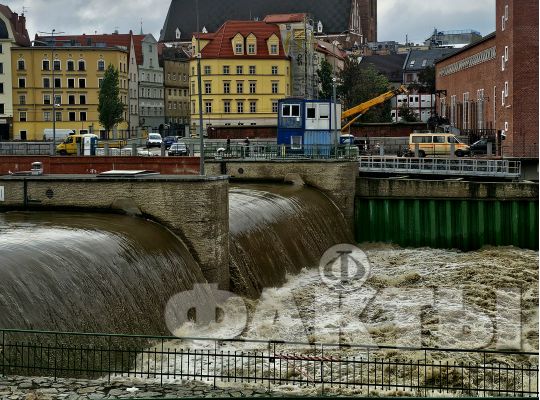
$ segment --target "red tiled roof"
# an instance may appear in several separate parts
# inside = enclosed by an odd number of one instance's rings
[[[271,23],[284,23],[299,22],[303,22],[307,14],[303,13],[293,13],[291,14],[276,14],[268,15],[264,18],[264,22]]]
[[[84,34],[83,35],[55,36],[55,45],[60,47],[64,44],[69,45],[66,41],[70,41],[72,40],[84,47],[97,47],[97,43],[103,43],[109,47],[125,47],[129,53],[131,46],[131,36],[133,40],[134,47],[137,64],[140,65],[143,63],[142,47],[142,41],[147,35],[135,35],[130,33],[126,34],[115,34],[88,35]],[[39,39],[36,34],[36,39]]]
[[[202,49],[202,58],[254,58],[287,58],[282,45],[280,33],[278,26],[261,21],[227,21],[214,34],[201,34],[200,38],[211,41]],[[245,38],[251,34],[255,35],[257,39],[257,55],[235,55],[233,51],[232,40],[239,32]],[[274,33],[279,40],[279,51],[278,55],[270,55],[268,50],[267,41]],[[197,38],[197,32],[193,35]]]
[[[19,16],[18,14],[13,12],[7,5],[0,4],[0,12],[8,19],[11,26],[15,41],[16,44],[20,46],[30,46],[31,44],[30,38],[28,33],[26,29],[26,20],[24,15]]]

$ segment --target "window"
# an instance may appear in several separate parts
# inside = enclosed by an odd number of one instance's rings
[[[0,74],[1,74],[5,73],[3,71],[3,63],[0,63]]]
[[[25,88],[26,86],[26,79],[24,78],[19,78],[18,80],[19,88]]]
[[[469,92],[467,92],[463,94],[463,128],[465,129],[469,129],[469,119],[470,121],[469,112]]]
[[[57,121],[61,121],[63,120],[62,116],[62,112],[60,111],[56,111],[55,114],[55,120]]]
[[[55,95],[55,104],[58,106],[62,104],[62,100],[61,95]]]
[[[60,71],[61,69],[61,64],[60,60],[54,60],[53,63],[53,67],[55,71]]]
[[[236,69],[236,74],[238,75],[242,75],[243,73],[243,66],[237,66]]]
[[[231,111],[231,102],[229,101],[224,101],[224,113],[230,113]]]
[[[504,16],[505,21],[508,21],[509,11],[509,6],[507,5],[505,5]]]
[[[244,105],[243,101],[237,101],[237,113],[243,113],[244,111]]]
[[[43,78],[43,88],[50,88],[50,78],[46,77],[47,78]]]
[[[505,69],[505,57],[503,56],[501,56],[501,71],[504,71]]]
[[[76,121],[76,113],[72,111],[68,113],[68,117],[69,121]]]
[[[73,105],[76,104],[75,101],[75,95],[68,95],[68,103],[69,105]]]
[[[241,81],[237,82],[237,92],[238,94],[242,94],[243,92],[243,83],[244,82]]]
[[[278,75],[278,67],[276,66],[272,66],[271,69],[271,74],[274,75]]]
[[[86,82],[85,78],[79,78],[79,88],[86,88]]]
[[[68,60],[67,63],[67,70],[70,71],[74,71],[75,67],[74,69],[74,61],[70,60]]]
[[[278,84],[278,82],[272,82],[271,87],[271,93],[273,94],[277,94],[279,90],[277,89],[279,89]]]
[[[282,107],[282,116],[285,117],[299,117],[300,115],[300,105],[298,104],[283,104]]]
[[[230,82],[224,82],[223,85],[223,90],[224,94],[229,94],[230,92]]]
[[[193,81],[191,84],[191,94],[195,94],[195,84]]]
[[[20,95],[19,98],[19,104],[21,105],[25,105],[26,103],[26,95]]]
[[[306,118],[311,119],[315,119],[316,117],[316,110],[315,106],[311,105],[310,104],[307,108]]]
[[[250,104],[250,113],[256,113],[257,111],[257,105],[256,101],[251,101]]]
[[[248,54],[255,54],[255,44],[248,44]]]
[[[85,112],[80,112],[80,121],[86,121],[87,119],[87,113]]]
[[[271,44],[270,47],[270,54],[274,55],[278,54],[278,45],[276,44]]]
[[[21,111],[20,113],[19,111],[19,121],[22,122],[26,122],[27,120],[27,113],[25,111]]]
[[[17,69],[20,70],[25,70],[25,61],[23,60],[18,60],[17,65]]]
[[[206,75],[210,75],[211,73],[211,66],[204,66],[204,74]]]
[[[26,130],[22,130],[19,132],[20,138],[20,140],[27,140],[27,132]]]
[[[55,78],[54,81],[54,87],[57,88],[61,88],[61,78]]]
[[[98,71],[104,71],[105,69],[105,64],[104,60],[99,60],[98,63]]]
[[[249,85],[249,93],[251,94],[255,94],[256,92],[256,82],[250,82]]]
[[[46,105],[50,105],[51,103],[51,95],[47,94],[44,94],[43,97],[43,104]]]
[[[243,52],[243,45],[240,43],[236,43],[235,48],[235,53],[238,54],[242,54]]]
[[[102,87],[103,79],[104,78],[98,78],[98,87],[100,88]]]
[[[192,67],[191,70],[191,74],[194,75],[195,75],[195,67]]]
[[[272,113],[277,113],[278,111],[278,102],[276,101],[272,101]]]
[[[504,16],[505,15],[501,16],[501,30],[504,31],[505,29],[505,20]]]
[[[43,120],[46,121],[50,121],[51,119],[51,112],[49,111],[45,111],[43,114]]]
[[[508,81],[505,81],[504,88],[504,97],[508,97],[509,93],[509,85]]]
[[[327,119],[329,118],[330,110],[329,104],[319,104],[319,118],[322,119]]]
[[[505,61],[508,61],[509,55],[509,47],[507,46],[505,46],[504,53],[504,57]]]
[[[298,150],[302,149],[302,136],[291,136],[291,149],[294,150]]]
[[[443,136],[434,136],[433,139],[433,143],[445,143],[445,137]]]
[[[205,102],[205,112],[208,114],[212,113],[212,102]]]
[[[432,141],[433,137],[428,135],[426,136],[412,136],[412,142],[415,143],[432,143]]]
[[[86,96],[84,95],[80,95],[79,98],[79,104],[84,104],[82,105],[86,104]]]
[[[211,94],[211,82],[208,82],[208,81],[204,83],[205,90],[205,94]]]
[[[68,78],[67,82],[68,84],[68,88],[75,88],[75,79],[73,78]]]
[[[49,71],[50,69],[50,61],[48,60],[43,60],[42,63],[42,70]]]

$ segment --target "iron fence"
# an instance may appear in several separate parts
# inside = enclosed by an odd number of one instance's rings
[[[3,376],[14,375],[86,378],[131,378],[146,379],[163,384],[178,380],[199,380],[215,386],[225,382],[262,387],[270,391],[282,386],[296,386],[315,387],[324,393],[334,388],[349,388],[367,395],[409,394],[415,396],[432,396],[446,394],[454,396],[490,397],[533,397],[538,395],[538,352],[529,352],[380,346],[349,345],[232,339],[228,340],[127,335],[72,333],[2,329],[1,333],[0,372]]]
[[[14,142],[11,141],[7,142],[0,142],[0,155],[48,155],[52,154],[54,147],[53,142]]]
[[[521,175],[521,161],[461,158],[457,159],[439,158],[415,158],[393,157],[369,157],[359,157],[359,172],[401,173],[414,174],[447,175],[464,176],[474,176],[518,179]]]

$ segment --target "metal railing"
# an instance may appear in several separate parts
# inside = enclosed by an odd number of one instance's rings
[[[392,157],[377,157],[367,156],[365,157],[359,157],[359,168],[360,172],[394,173],[437,175],[481,177],[510,178],[515,179],[521,176],[521,161],[461,158],[456,159],[446,158],[414,158]]]
[[[323,160],[328,159],[357,159],[360,150],[355,146],[338,146],[327,144],[318,144],[308,145],[304,144],[296,147],[289,145],[280,145],[275,143],[257,143],[251,144],[236,143],[226,147],[226,144],[213,142],[205,145],[204,152],[206,159],[226,159],[230,158],[258,160],[307,159]],[[200,147],[195,146],[195,153],[199,151]]]
[[[368,394],[407,393],[416,396],[429,396],[445,394],[454,396],[493,397],[511,396],[530,397],[538,395],[538,352],[512,352],[508,351],[349,345],[232,339],[228,340],[127,335],[51,332],[1,329],[0,374],[4,376],[16,375],[85,378],[131,378],[146,379],[163,384],[176,379],[205,381],[215,386],[220,382],[250,384],[262,387],[270,391],[277,386],[289,385],[316,387],[323,393],[330,388],[350,388]]]
[[[13,142],[0,142],[0,155],[51,155],[54,147],[52,142]]]

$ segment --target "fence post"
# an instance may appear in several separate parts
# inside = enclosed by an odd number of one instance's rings
[[[165,144],[163,141],[161,144],[160,153],[161,157],[164,157],[165,155],[165,151],[166,149]]]
[[[384,144],[381,144],[379,148],[379,154],[380,156],[384,156],[385,154]]]
[[[493,154],[492,150],[493,146],[492,142],[488,141],[487,146],[487,156],[491,156]]]
[[[455,143],[452,142],[450,145],[450,158],[455,158]]]
[[[136,156],[138,155],[137,152],[137,143],[133,142],[131,146],[132,156]]]
[[[104,156],[108,156],[110,155],[109,150],[109,143],[104,143]]]
[[[417,158],[419,157],[419,145],[417,142],[414,146],[414,157]]]

